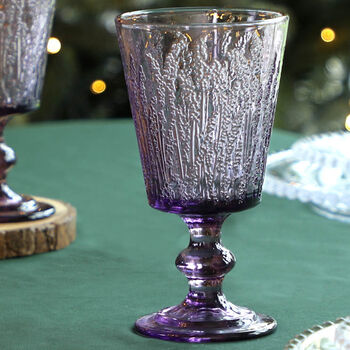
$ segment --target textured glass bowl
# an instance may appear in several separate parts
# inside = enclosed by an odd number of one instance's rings
[[[322,167],[327,168],[332,168],[343,169],[344,175],[350,178],[350,132],[334,132],[318,135],[316,135],[304,138],[294,143],[292,147],[293,152],[298,160],[304,160],[309,162],[318,164]]]
[[[2,0],[0,8],[0,52],[1,56],[0,69],[1,82],[0,87],[0,116],[6,116],[11,114],[27,112],[37,108],[40,103],[40,97],[45,75],[46,61],[47,56],[46,47],[52,24],[55,7],[55,0]]]
[[[319,214],[326,217],[346,222],[350,222],[350,155],[348,155],[350,148],[350,134],[341,132],[322,135],[305,138],[298,141],[289,150],[276,153],[269,156],[267,162],[267,169],[264,187],[264,191],[271,194],[290,199],[296,199],[305,203],[310,203],[313,209]]]
[[[314,326],[306,330],[289,341],[284,350],[350,350],[350,318],[349,316],[345,318],[340,318],[333,322],[329,321],[322,324]]]

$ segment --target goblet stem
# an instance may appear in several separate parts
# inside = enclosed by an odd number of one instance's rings
[[[4,129],[8,122],[9,118],[8,116],[4,116],[0,118],[0,211],[8,210],[8,207],[19,206],[21,201],[22,201],[22,197],[11,190],[8,186],[6,182],[7,173],[12,167],[16,162],[16,156],[14,150],[8,146],[5,142],[4,135]]]
[[[5,140],[3,135],[6,124],[7,125],[9,118],[8,116],[2,116],[0,119],[0,223],[7,222],[42,219],[51,215],[56,211],[50,205],[39,203],[32,198],[27,196],[22,196],[13,191],[7,184],[6,179],[8,172],[16,162],[16,156],[14,150],[5,143]]]
[[[227,300],[222,291],[222,284],[225,274],[231,270],[236,262],[232,253],[221,245],[221,227],[228,214],[211,216],[181,216],[189,228],[190,234],[190,245],[180,253],[176,260],[176,267],[185,274],[189,282],[189,291],[184,301],[178,305],[163,309],[156,313],[139,318],[135,325],[138,332],[153,337],[169,340],[188,342],[200,342],[221,341],[236,339],[250,338],[269,334],[275,329],[277,324],[274,319],[266,315],[255,312],[244,307],[235,305]]]
[[[221,245],[221,227],[228,214],[213,216],[182,216],[190,231],[190,239],[189,246],[180,253],[176,260],[176,265],[179,270],[184,273],[189,282],[189,292],[184,302],[187,306],[216,307],[225,307],[226,300],[222,292],[222,284],[225,274],[229,272],[235,264],[235,257],[230,251]]]

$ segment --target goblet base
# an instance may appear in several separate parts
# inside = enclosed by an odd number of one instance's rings
[[[32,198],[28,196],[21,196],[22,200],[14,205],[0,207],[0,223],[18,222],[38,220],[46,218],[54,214],[56,209],[50,205],[51,204],[39,202]]]
[[[239,340],[258,337],[270,334],[276,329],[277,323],[272,317],[262,314],[256,313],[244,307],[241,307],[228,303],[228,310],[223,310],[219,308],[189,308],[185,303],[139,318],[135,324],[135,330],[143,335],[170,341],[199,343],[206,342],[215,342],[233,340]]]

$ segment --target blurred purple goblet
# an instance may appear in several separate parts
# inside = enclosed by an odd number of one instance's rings
[[[220,231],[222,223],[230,213],[250,208],[260,202],[267,153],[276,105],[279,81],[288,23],[288,17],[280,13],[268,11],[198,8],[173,8],[140,11],[122,14],[116,20],[119,41],[138,142],[149,204],[156,209],[180,215],[190,230],[190,245],[178,255],[175,266],[188,277],[189,291],[183,303],[140,318],[135,325],[137,331],[148,336],[169,340],[191,342],[204,342],[255,337],[271,333],[276,328],[276,321],[270,317],[233,304],[227,300],[222,292],[223,276],[234,267],[235,259],[231,252],[221,245]]]
[[[15,153],[5,142],[3,134],[9,117],[16,114],[29,112],[38,108],[40,103],[40,96],[44,80],[46,64],[46,47],[51,28],[55,7],[55,0],[1,0],[0,5],[0,223],[33,220],[46,218],[56,212],[53,207],[47,204],[38,202],[32,197],[19,195],[8,186],[6,181],[7,173],[16,161]]]

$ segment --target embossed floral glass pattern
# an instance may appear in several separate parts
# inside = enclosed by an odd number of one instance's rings
[[[44,78],[47,54],[46,51],[47,40],[50,32],[54,11],[55,0],[27,0],[23,1],[13,0],[2,0],[0,10],[0,53],[1,57],[0,66],[0,75],[1,79],[0,90],[0,115],[5,115],[27,111],[38,107],[40,100],[40,96]]]
[[[144,334],[165,339],[196,342],[251,337],[271,332],[277,325],[272,318],[234,305],[227,301],[221,291],[221,284],[224,276],[234,265],[234,256],[221,245],[220,228],[227,214],[255,206],[260,200],[267,153],[274,116],[288,21],[288,17],[276,12],[262,11],[198,8],[173,8],[127,13],[117,17],[117,28],[132,112],[136,130],[148,199],[151,206],[162,211],[180,214],[190,229],[191,238],[189,247],[180,254],[176,262],[177,266],[189,279],[190,291],[183,304],[142,318],[136,322],[136,329]]]

